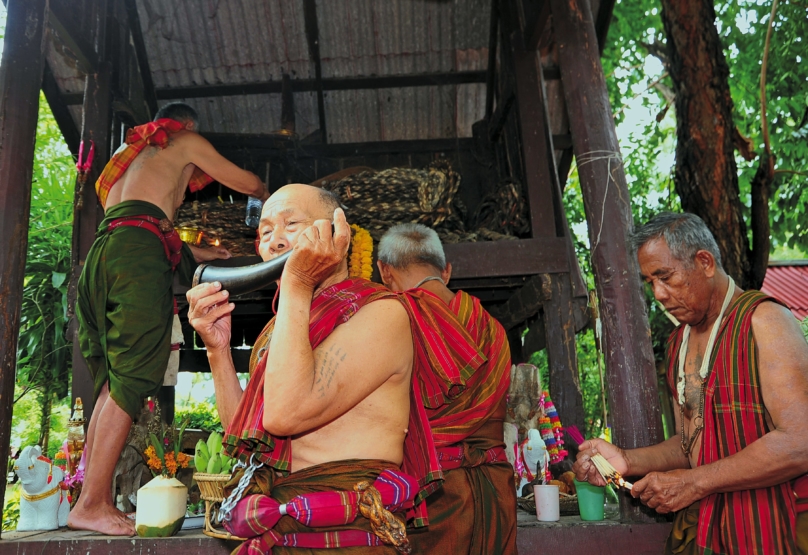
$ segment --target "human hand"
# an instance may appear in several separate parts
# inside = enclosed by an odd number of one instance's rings
[[[678,511],[689,506],[704,497],[705,495],[695,482],[693,471],[680,469],[666,472],[652,472],[634,484],[630,494],[634,497],[640,499],[642,503],[662,514]]]
[[[351,236],[350,229],[342,209],[338,208],[334,211],[333,234],[331,221],[325,220],[317,220],[310,227],[303,231],[297,241],[292,254],[286,264],[282,278],[283,287],[298,286],[313,290],[330,276],[338,265],[346,258]]]
[[[623,450],[610,443],[600,439],[592,439],[586,441],[579,446],[579,452],[573,467],[577,480],[582,482],[586,481],[597,486],[605,486],[606,482],[600,474],[595,466],[591,461],[591,457],[596,454],[600,454],[623,476],[627,475],[629,471],[629,466]]]
[[[205,344],[208,350],[229,349],[231,333],[231,313],[235,307],[234,303],[229,303],[229,292],[221,290],[221,285],[220,282],[204,283],[192,288],[185,294],[189,303],[188,318],[189,322]]]
[[[189,245],[195,260],[197,263],[201,263],[219,259],[228,259],[232,257],[232,255],[226,248],[222,247],[200,248]]]

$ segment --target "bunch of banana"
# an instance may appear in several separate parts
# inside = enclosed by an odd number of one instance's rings
[[[205,472],[209,474],[229,474],[235,461],[234,459],[222,453],[222,435],[216,432],[212,432],[206,442],[200,439],[195,448],[195,457],[194,461],[197,472]]]

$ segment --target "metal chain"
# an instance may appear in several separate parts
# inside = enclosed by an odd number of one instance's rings
[[[255,471],[264,466],[264,463],[254,463],[255,454],[251,454],[249,466],[239,461],[235,466],[233,470],[234,472],[240,468],[246,468],[237,486],[226,499],[222,502],[217,515],[219,522],[228,522],[231,518],[231,513],[247,488]]]

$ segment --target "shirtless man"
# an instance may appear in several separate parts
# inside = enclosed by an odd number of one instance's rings
[[[196,113],[187,105],[176,103],[161,108],[153,122],[130,130],[126,142],[107,165],[95,187],[106,214],[89,254],[78,284],[77,312],[80,346],[94,380],[96,401],[88,431],[85,480],[81,495],[68,520],[68,527],[100,532],[109,535],[134,535],[133,522],[115,508],[111,494],[112,475],[133,420],[140,411],[143,398],[156,394],[162,383],[170,352],[173,300],[172,286],[175,268],[189,282],[196,262],[231,256],[225,249],[201,249],[185,246],[174,230],[171,219],[182,202],[187,187],[196,191],[214,179],[236,191],[262,198],[267,196],[259,178],[224,159],[197,131]]]
[[[692,214],[662,213],[636,231],[633,238],[643,279],[651,286],[656,299],[682,324],[673,331],[667,346],[668,383],[674,398],[677,434],[661,444],[627,451],[598,439],[583,442],[574,467],[577,479],[603,486],[603,482],[589,458],[598,451],[624,476],[644,476],[634,484],[631,494],[659,513],[677,512],[665,553],[787,554],[808,553],[808,449],[803,428],[808,417],[808,346],[793,315],[784,306],[758,291],[740,289],[722,268],[719,248],[704,222]]]
[[[276,437],[292,436],[292,471],[323,463],[346,459],[381,459],[401,464],[403,443],[409,412],[409,391],[413,352],[408,315],[402,305],[382,287],[363,280],[349,280],[347,263],[350,229],[336,200],[328,192],[304,185],[288,185],[272,195],[264,207],[259,227],[260,242],[259,251],[264,260],[272,259],[289,250],[296,250],[284,268],[276,316],[256,343],[255,350],[268,350],[265,375],[263,427]],[[206,345],[216,392],[218,410],[224,427],[229,428],[243,393],[233,365],[230,349],[231,312],[234,306],[218,283],[200,285],[188,291],[189,321]],[[314,348],[310,339],[310,325],[315,326],[321,314],[313,312],[322,292],[332,295],[344,291],[351,293],[358,283],[372,291],[371,302],[360,301],[361,307]],[[261,377],[253,374],[250,382],[257,382]],[[341,305],[334,310],[348,311]]]
[[[294,249],[282,274],[277,313],[256,341],[251,364],[251,379],[243,393],[230,354],[231,313],[234,307],[219,283],[202,284],[188,291],[189,321],[207,347],[221,421],[226,430],[225,450],[232,454],[257,454],[266,465],[260,472],[282,471],[279,477],[259,482],[272,484],[271,489],[260,491],[282,503],[299,494],[313,491],[350,490],[361,480],[373,481],[383,470],[398,470],[404,459],[403,447],[408,426],[413,355],[413,342],[408,314],[395,295],[382,286],[365,280],[348,278],[347,253],[352,233],[336,198],[329,192],[298,183],[281,188],[265,203],[259,227],[261,257],[266,261]],[[301,532],[301,524],[284,518],[273,529],[280,534]],[[369,520],[350,525],[369,530]],[[283,446],[291,443],[291,458]],[[287,553],[279,545],[272,552]],[[254,448],[255,443],[263,444],[265,449]],[[250,442],[243,448],[241,438]]]

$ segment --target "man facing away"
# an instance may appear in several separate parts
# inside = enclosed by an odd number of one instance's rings
[[[431,491],[430,484],[440,479],[440,471],[420,398],[413,396],[412,377],[426,365],[418,359],[429,355],[450,358],[443,342],[426,343],[411,323],[408,313],[414,309],[385,287],[360,278],[349,278],[347,262],[350,228],[334,194],[311,186],[295,184],[278,189],[264,206],[259,227],[260,253],[265,261],[293,249],[280,281],[277,313],[257,339],[253,349],[250,380],[242,392],[230,352],[231,313],[234,307],[220,283],[202,284],[188,291],[189,321],[205,343],[214,380],[219,414],[225,430],[225,451],[249,463],[253,477],[229,524],[253,537],[240,548],[280,554],[326,553],[326,547],[338,547],[362,554],[370,544],[378,547],[373,553],[395,553],[395,548],[381,544],[369,520],[360,518],[324,529],[289,517],[256,526],[259,511],[247,511],[258,495],[266,502],[288,503],[299,495],[312,506],[317,493],[353,490],[360,481],[372,482],[386,472],[418,483],[414,490]],[[466,373],[483,362],[474,345],[467,345],[468,359],[459,360],[453,375]],[[433,391],[449,390],[460,379],[433,380]],[[231,490],[243,475],[240,471],[227,489]],[[407,494],[411,506],[417,491]],[[284,545],[298,546],[287,552]]]
[[[505,329],[483,309],[478,299],[462,291],[455,294],[447,288],[451,273],[451,264],[447,264],[440,239],[435,231],[420,224],[400,224],[387,231],[379,242],[378,265],[382,281],[394,291],[406,291],[421,288],[436,296],[447,305],[474,339],[480,350],[489,360],[466,381],[466,390],[450,403],[427,412],[445,476],[444,487],[427,498],[429,528],[409,535],[415,553],[441,553],[487,555],[516,553],[516,505],[513,469],[504,454],[503,426],[510,375],[511,360]]]
[[[105,213],[78,283],[77,312],[80,346],[94,380],[96,401],[88,431],[86,472],[82,493],[68,520],[70,528],[96,531],[109,535],[134,535],[134,523],[114,507],[111,495],[112,476],[133,420],[139,412],[144,398],[157,393],[162,383],[170,352],[170,335],[173,317],[173,275],[176,268],[185,281],[190,281],[195,262],[230,256],[226,249],[200,249],[184,245],[173,228],[172,219],[188,187],[197,190],[215,180],[239,192],[266,198],[263,184],[257,176],[239,168],[222,157],[197,131],[197,115],[190,106],[176,102],[162,107],[153,122],[129,130],[126,141],[110,161],[96,184],[96,190]]]
[[[631,494],[659,513],[677,512],[664,553],[748,555],[808,553],[808,513],[799,511],[808,508],[808,444],[804,428],[808,418],[808,346],[793,315],[773,299],[755,290],[742,291],[723,270],[718,246],[704,222],[695,215],[662,213],[635,231],[633,238],[643,279],[652,287],[655,298],[681,323],[669,337],[666,354],[669,386],[674,400],[677,434],[659,445],[626,451],[598,439],[583,443],[574,468],[578,479],[602,486],[603,482],[589,459],[596,451],[603,455],[622,475],[645,477],[634,484]]]

